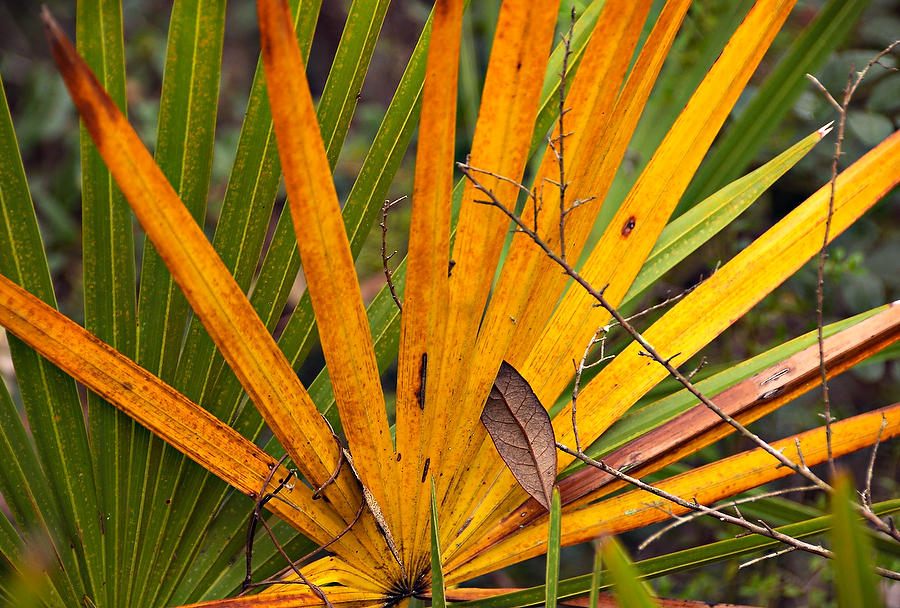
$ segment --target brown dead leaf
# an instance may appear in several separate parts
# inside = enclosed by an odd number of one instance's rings
[[[526,380],[512,365],[503,361],[481,416],[481,420],[491,437],[500,456],[525,491],[548,510],[556,477],[557,465],[556,443],[551,419]]]

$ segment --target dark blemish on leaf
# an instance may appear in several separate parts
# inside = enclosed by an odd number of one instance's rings
[[[133,390],[133,386],[131,383],[127,382],[124,382],[123,381],[122,386],[125,390],[129,391]]]
[[[396,455],[396,461],[399,462],[401,460],[402,456],[401,452]]]
[[[522,66],[522,62],[520,61],[518,62],[517,63],[516,70],[518,71],[520,70]]]
[[[98,512],[100,528],[100,531],[101,535],[105,535],[104,517],[102,512]]]
[[[636,225],[636,218],[632,214],[628,219],[623,226],[621,232],[622,236],[628,237]]]
[[[762,386],[779,378],[786,374],[790,373],[791,368],[782,368],[769,377],[759,385]]]
[[[427,353],[422,353],[419,372],[420,384],[416,394],[416,398],[420,409],[424,410],[426,391],[427,358]]]
[[[471,523],[473,521],[473,517],[469,517],[464,523],[462,527],[458,530],[457,535],[457,536],[461,534]]]
[[[361,99],[361,91],[358,91],[356,95],[356,102],[359,102]]]
[[[430,464],[430,458],[426,458],[423,470],[421,481],[423,483],[425,482]]]
[[[452,276],[452,271],[454,267],[456,264],[455,260],[450,259],[448,266],[448,277]]]
[[[166,506],[167,505],[171,504],[171,499],[166,499],[165,502]]]
[[[758,400],[768,400],[776,395],[781,391],[781,387],[779,387],[768,391],[759,396]]]

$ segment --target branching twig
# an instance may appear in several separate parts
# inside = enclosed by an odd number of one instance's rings
[[[386,249],[387,221],[388,211],[396,204],[404,200],[407,196],[403,196],[393,201],[385,200],[382,209],[382,217],[380,225],[382,231],[381,250],[383,269],[387,284],[393,299],[402,313],[402,304],[398,297],[392,280],[393,272],[390,270],[388,262],[397,252],[396,250],[387,256]]]
[[[335,608],[325,594],[322,589],[307,579],[287,554],[281,545],[277,540],[271,528],[264,518],[259,519],[267,531],[276,548],[282,556],[289,564],[290,569],[295,573],[302,583],[306,585],[324,604],[330,608]]]
[[[830,491],[830,487],[807,468],[796,464],[738,422],[716,405],[671,364],[671,359],[677,355],[667,358],[661,356],[603,295],[605,289],[597,290],[566,261],[561,258],[539,235],[530,228],[512,211],[496,198],[492,191],[484,187],[477,179],[469,166],[464,163],[457,163],[461,171],[472,183],[475,189],[486,195],[489,200],[476,200],[475,202],[496,207],[509,217],[518,227],[520,231],[526,234],[555,262],[612,316],[644,350],[645,354],[659,363],[694,396],[742,435],[749,439],[775,458],[782,465],[805,477],[821,488]]]
[[[255,504],[251,519],[248,528],[246,548],[246,575],[242,585],[242,591],[246,590],[251,583],[252,577],[252,556],[253,542],[256,530],[257,523],[261,520],[261,509],[270,499],[282,489],[292,474],[291,471],[279,484],[273,492],[267,493],[266,491],[276,472],[289,455],[285,454],[275,465],[269,465],[270,469],[256,498]]]
[[[761,535],[778,540],[812,553],[825,557],[831,557],[831,552],[818,545],[813,545],[778,532],[766,525],[756,525],[740,517],[733,516],[716,509],[702,505],[695,501],[689,501],[651,485],[607,465],[602,461],[595,460],[582,453],[571,449],[561,443],[557,443],[557,448],[589,465],[599,469],[610,475],[628,483],[638,488],[689,510],[704,513],[725,522],[734,524]]]
[[[868,511],[872,512],[872,505],[871,500],[872,496],[871,489],[871,485],[877,453],[880,443],[882,437],[883,431],[887,425],[887,420],[884,414],[882,414],[882,421],[875,444],[873,445],[866,471],[865,484],[861,499],[861,503]]]
[[[740,504],[745,504],[755,502],[763,499],[775,497],[794,492],[814,490],[818,489],[816,486],[810,485],[796,488],[788,488],[728,501],[728,503],[715,508],[735,507]],[[661,537],[668,532],[681,525],[705,515],[703,512],[695,512],[685,516],[673,516],[677,520],[672,523],[667,525],[648,537],[638,546],[638,550],[642,551],[653,542]]]
[[[827,378],[827,372],[824,361],[823,309],[824,295],[824,270],[834,209],[835,192],[839,161],[842,151],[848,108],[853,95],[867,73],[876,64],[880,65],[880,59],[892,51],[900,42],[899,40],[894,42],[868,62],[864,69],[856,73],[855,80],[852,68],[843,93],[842,101],[839,105],[834,98],[817,79],[807,73],[807,77],[817,85],[824,93],[829,102],[836,107],[839,113],[839,122],[834,154],[832,158],[828,206],[823,243],[819,254],[817,274],[816,305],[817,331],[823,404],[823,415],[825,422],[827,454],[830,475],[834,477],[836,472],[832,450],[832,423],[834,419],[831,415],[831,411]]]
[[[572,410],[571,415],[574,437],[576,444],[576,449],[581,453],[581,446],[578,431],[576,411],[577,413],[577,399],[580,388],[580,382],[583,371],[588,368],[599,363],[605,359],[602,349],[608,331],[607,327],[601,327],[595,332],[586,348],[580,361],[575,366],[575,373],[574,384],[571,401],[572,405]],[[601,355],[599,360],[591,364],[586,363],[588,357],[592,349],[597,343],[601,343]],[[599,336],[603,334],[602,338]]]
[[[558,134],[556,138],[549,140],[549,146],[557,160],[558,166],[559,180],[557,185],[559,194],[559,215],[560,256],[564,261],[566,258],[565,237],[566,195],[569,184],[566,180],[565,161],[565,138],[570,134],[565,131],[565,116],[569,109],[565,107],[566,89],[566,74],[568,66],[568,62],[572,52],[570,45],[576,19],[574,6],[571,10],[571,17],[569,29],[562,39],[564,50],[558,88],[559,105],[558,128]]]
[[[293,584],[302,583],[302,581],[286,581],[281,579],[284,575],[292,570],[296,571],[300,564],[306,562],[321,552],[344,536],[359,520],[364,510],[366,505],[365,501],[362,501],[354,518],[345,528],[330,540],[296,560],[287,559],[290,565],[281,571],[260,582],[254,583],[250,583],[247,587],[253,587],[277,584]],[[277,543],[273,537],[273,542]]]
[[[678,354],[666,358],[662,357],[604,296],[605,287],[597,290],[569,264],[563,255],[557,253],[538,235],[537,230],[527,226],[521,218],[499,200],[490,189],[481,184],[474,174],[479,173],[488,174],[500,179],[514,183],[522,190],[530,193],[528,189],[514,181],[471,166],[468,157],[465,163],[458,163],[458,167],[477,191],[487,196],[487,200],[475,200],[474,202],[496,207],[509,217],[515,225],[515,230],[526,234],[548,257],[559,265],[567,275],[577,283],[609,313],[644,350],[643,354],[657,361],[673,377],[702,403],[743,436],[750,440],[777,460],[780,466],[785,466],[808,480],[817,487],[830,493],[834,490],[806,466],[798,444],[799,465],[748,429],[715,404],[692,384],[689,378],[680,373],[671,362]],[[883,521],[868,510],[857,505],[860,513],[881,531],[900,541],[900,534],[894,526]],[[561,241],[564,242],[564,222],[561,221]],[[573,415],[574,430],[577,438],[577,426]]]
[[[794,548],[827,558],[833,558],[832,552],[818,545],[814,545],[777,531],[765,522],[752,523],[741,516],[734,516],[713,508],[699,504],[696,500],[689,501],[651,485],[607,465],[602,461],[594,460],[586,455],[557,442],[557,448],[589,465],[599,469],[610,475],[628,483],[640,489],[687,509],[709,515],[721,521],[739,526],[753,533],[768,537]],[[900,580],[900,573],[878,567],[874,570],[881,576],[895,580]]]

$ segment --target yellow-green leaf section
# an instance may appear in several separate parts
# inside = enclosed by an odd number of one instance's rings
[[[677,366],[712,340],[813,256],[822,246],[830,189],[828,183],[745,249],[664,315],[642,335],[664,358],[680,353],[672,362]],[[641,396],[667,374],[662,366],[639,354],[641,347],[633,343],[605,367],[579,394],[578,426],[582,441],[591,442]],[[847,169],[837,178],[830,239],[835,238],[900,181],[900,131],[895,133]],[[556,435],[562,443],[572,443],[571,412],[568,405],[555,419]],[[572,458],[561,455],[560,462],[566,467]]]
[[[681,415],[626,443],[604,456],[605,463],[618,468],[628,467],[630,476],[641,478],[691,454],[734,431],[733,427],[723,422],[701,403]],[[750,424],[820,384],[818,343],[814,343],[786,359],[774,364],[712,397],[714,402],[743,424]],[[900,336],[900,305],[894,304],[859,323],[825,339],[824,344],[824,358],[829,378],[846,370],[897,341]],[[450,566],[457,566],[466,559],[499,541],[544,512],[543,507],[531,499],[515,504],[506,500],[500,510],[507,515],[503,520],[476,534],[459,552]],[[559,486],[566,498],[567,507],[594,501],[621,488],[626,482],[611,479],[606,473],[585,466],[576,473],[560,481]],[[719,423],[701,431],[697,417],[715,418]],[[776,388],[776,396],[762,399],[758,396]],[[777,383],[765,382],[773,377],[777,376]],[[693,434],[687,433],[685,429],[699,429]],[[734,407],[743,403],[748,407]]]
[[[582,274],[596,289],[605,288],[605,296],[614,307],[619,304],[639,271],[696,169],[737,99],[793,5],[795,0],[759,0],[744,19],[656,151],[585,264]],[[569,289],[520,371],[526,377],[535,381],[533,388],[543,403],[553,402],[572,377],[571,361],[576,351],[580,354],[593,335],[609,318],[608,312],[593,305],[593,298],[584,289]]]
[[[758,448],[695,469],[654,484],[658,488],[688,501],[696,500],[706,505],[791,474],[792,470],[781,465],[768,453]],[[685,508],[642,490],[631,491],[581,508],[564,509],[562,541],[565,546],[587,541],[601,534],[615,534],[651,524],[685,512]],[[460,582],[489,571],[529,558],[542,552],[546,539],[543,525],[531,525],[486,550],[459,568],[447,573],[448,583]],[[880,438],[885,440],[900,434],[900,403],[832,424],[832,452],[836,458],[875,443],[882,424],[882,414],[887,422]],[[770,443],[798,463],[796,440],[808,467],[821,463],[828,457],[824,427]]]
[[[641,50],[617,100],[606,128],[580,140],[582,144],[566,155],[567,164],[579,167],[580,172],[584,172],[584,184],[572,183],[581,199],[597,198],[572,212],[566,222],[567,258],[577,261],[588,235],[584,232],[590,229],[623,158],[642,111],[690,4],[690,0],[673,0],[666,3]],[[534,277],[529,289],[525,291],[523,308],[516,316],[515,333],[505,358],[518,369],[523,369],[528,356],[558,301],[567,282],[567,277],[559,273],[557,265],[523,235],[515,235],[501,280],[507,290],[515,278],[512,265],[507,276],[506,266],[515,262],[514,254],[518,249],[534,266],[529,268]],[[559,242],[558,210],[547,204],[539,214],[541,233],[556,250]],[[592,43],[605,46],[611,38],[606,31],[597,31],[600,38]],[[576,95],[583,65],[576,76],[571,95]],[[574,100],[567,103],[573,113],[579,111]],[[498,296],[503,297],[504,291],[498,288]]]
[[[320,586],[329,585],[340,585],[345,587],[362,591],[384,593],[389,590],[389,581],[383,580],[375,580],[363,575],[355,568],[336,556],[330,555],[302,567],[301,571],[307,579]],[[275,585],[263,592],[267,594],[297,589],[288,585]],[[280,580],[287,581],[295,581],[299,580],[295,573],[289,572]]]
[[[426,458],[437,458],[441,438],[430,431],[447,412],[444,407],[425,407],[428,362],[436,369],[441,359],[444,325],[447,314],[449,251],[459,54],[463,5],[462,0],[439,0],[434,5],[432,35],[429,48],[417,147],[411,225],[416,227],[410,231],[398,364],[396,411],[396,452],[404,488],[400,495],[402,537],[398,539],[403,563],[414,573],[426,568],[427,509],[431,487],[422,480],[422,468]]]
[[[674,220],[666,226],[623,300],[627,302],[641,293],[667,271],[676,265],[744,211],[773,183],[792,167],[832,130],[829,123],[795,144],[761,167],[727,185]]]
[[[637,3],[608,2],[602,12],[567,99],[570,120],[578,123],[571,136],[574,152],[567,155],[578,168],[571,170],[573,198],[587,198],[609,187],[656,77],[690,2],[682,0],[667,3],[642,50],[608,121],[604,117],[611,113],[601,92],[608,86],[615,93],[619,92],[622,75],[618,73],[627,66],[643,22],[645,11],[636,9]],[[562,292],[566,278],[549,258],[523,234],[514,236],[475,348],[475,360],[480,367],[473,366],[468,391],[462,403],[468,403],[476,411],[484,403],[503,354],[514,366],[522,364]],[[472,500],[459,502],[454,510],[453,529],[458,531],[469,517],[473,517],[453,546],[476,534],[496,506],[517,487],[482,427],[477,425],[467,451],[477,451],[477,456],[467,460],[465,468],[458,469],[452,483],[462,485],[453,490],[454,496],[469,496]],[[579,255],[600,204],[599,200],[576,210],[566,222],[567,248],[573,258]],[[559,206],[551,194],[538,215],[539,231],[552,243],[559,244]],[[536,184],[546,177],[559,181],[559,175],[553,176],[555,156],[547,150]],[[484,499],[483,479],[492,479],[490,494]],[[532,211],[526,204],[524,219],[531,225]],[[614,55],[623,65],[608,64],[608,54]],[[619,39],[616,32],[631,27],[629,35]],[[553,186],[545,184],[545,194],[553,192]]]
[[[287,589],[276,592],[203,602],[182,606],[177,608],[291,608],[320,607],[326,605],[306,585],[296,584]],[[331,604],[343,608],[364,608],[384,605],[384,594],[380,593],[350,589],[339,586],[331,586],[322,590]]]
[[[287,3],[276,0],[259,0],[258,9],[264,65],[277,141],[294,225],[306,280],[319,330],[319,335],[337,405],[351,452],[357,455],[354,464],[363,482],[372,493],[390,523],[397,520],[396,464],[370,332],[327,158],[306,79],[303,60],[293,32]],[[316,446],[335,443],[330,437]]]

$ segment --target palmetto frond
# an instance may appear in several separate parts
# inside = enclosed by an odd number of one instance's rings
[[[224,562],[238,554],[254,501],[274,514],[265,523],[295,558],[320,544],[328,550],[299,568],[310,587],[294,573],[261,593],[206,605],[287,606],[322,605],[365,606],[398,603],[429,595],[433,479],[444,577],[451,586],[546,551],[546,513],[518,484],[481,426],[480,414],[503,361],[519,371],[545,406],[556,402],[573,379],[572,363],[611,316],[561,272],[528,235],[516,231],[504,251],[511,223],[471,182],[453,185],[456,101],[463,0],[439,0],[358,182],[342,209],[331,174],[354,103],[346,91],[360,70],[327,89],[317,111],[306,80],[304,58],[318,6],[259,0],[262,60],[219,231],[211,244],[196,221],[192,200],[205,197],[209,168],[189,169],[212,152],[150,154],[121,112],[109,71],[90,68],[48,13],[44,18],[53,54],[87,131],[110,174],[95,163],[84,178],[108,208],[89,237],[118,245],[85,256],[107,271],[133,262],[127,215],[110,175],[147,234],[140,308],[120,300],[109,313],[89,307],[90,333],[55,311],[44,260],[10,125],[3,132],[0,322],[13,336],[13,354],[32,438],[4,390],[1,490],[16,524],[0,517],[0,550],[15,572],[39,578],[37,600],[48,605],[155,605],[200,601],[234,590],[244,573]],[[578,261],[580,274],[619,307],[729,221],[829,132],[823,128],[748,177],[733,183],[673,223],[673,213],[730,112],[795,3],[787,0],[757,0],[619,204],[607,196],[690,2],[669,0],[641,41],[652,1],[614,0],[592,3],[574,30],[565,120],[557,123],[533,176],[526,170],[537,140],[548,131],[560,51],[552,52],[558,7],[549,1],[505,0],[501,6],[468,164],[483,170],[483,186],[514,209],[521,181],[529,179],[543,204],[523,207],[522,218],[551,247]],[[695,452],[731,430],[683,393],[631,410],[666,374],[634,341],[580,388],[576,420],[581,443],[618,466],[646,475]],[[831,190],[826,184],[655,321],[642,336],[678,366],[702,349],[822,249]],[[402,316],[385,291],[366,310],[353,262],[410,135],[421,94],[409,255],[396,280],[404,282]],[[624,485],[559,454],[563,545],[644,526],[681,512],[636,489],[609,496]],[[700,384],[702,389],[742,422],[753,421],[815,386],[820,362],[807,335]],[[900,134],[894,133],[843,172],[836,181],[828,239],[838,236],[900,181]],[[657,486],[706,505],[791,473],[758,448],[666,478]],[[886,306],[827,328],[825,364],[832,376],[900,338],[900,306]],[[201,68],[181,108],[187,114],[217,92],[222,9],[184,1],[172,30],[210,48],[188,62]],[[900,406],[893,405],[835,423],[830,448],[836,457],[900,433]],[[353,3],[343,50],[365,65],[387,3]],[[825,431],[816,429],[772,443],[814,465],[829,458]],[[249,299],[249,291],[276,188],[281,163],[288,201]],[[271,332],[300,261],[308,289],[278,343]],[[304,388],[294,370],[318,335],[328,373]],[[392,430],[379,375],[397,357],[396,425]],[[574,446],[571,404],[553,413],[557,441]],[[86,431],[72,377],[94,393]],[[255,572],[272,572],[280,556],[262,540]],[[565,142],[566,192],[559,194],[558,143]],[[172,35],[171,78],[179,76],[178,36]],[[28,550],[44,545],[51,558],[29,563]],[[113,280],[117,290],[133,288],[133,272]],[[252,499],[243,501],[205,471]],[[110,405],[167,443],[164,447]],[[107,5],[92,17],[116,20]],[[275,437],[260,448],[264,427]],[[147,591],[154,576],[165,582]]]

